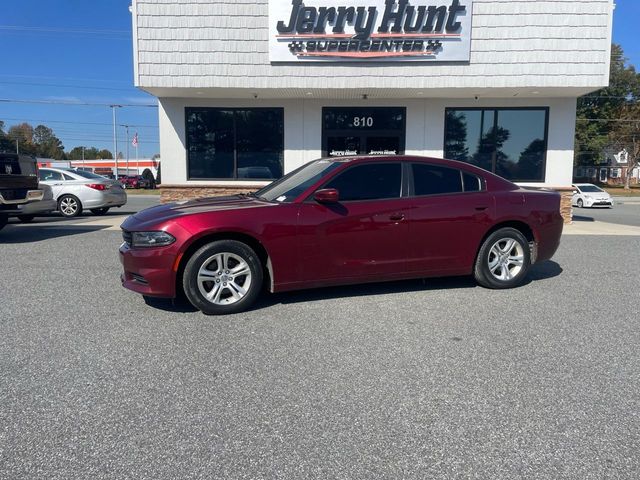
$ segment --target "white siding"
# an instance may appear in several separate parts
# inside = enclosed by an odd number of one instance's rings
[[[136,83],[143,88],[240,88],[287,89],[358,88],[384,89],[423,88],[544,88],[569,87],[595,89],[608,84],[609,56],[611,37],[612,0],[474,0],[470,64],[372,65],[270,65],[268,51],[268,0],[183,0],[178,3],[173,0],[134,0],[134,39],[137,56]]]

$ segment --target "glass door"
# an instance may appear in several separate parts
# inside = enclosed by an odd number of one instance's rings
[[[404,154],[406,128],[405,123],[406,109],[402,107],[324,107],[323,112],[323,157],[335,157],[359,155],[397,155]]]

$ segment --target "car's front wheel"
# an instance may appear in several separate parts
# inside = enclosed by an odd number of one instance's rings
[[[246,310],[255,302],[261,291],[263,280],[263,271],[260,260],[254,251],[244,243],[232,240],[220,240],[207,244],[194,253],[187,263],[183,278],[183,287],[188,300],[198,309],[207,314],[218,315],[236,313]]]
[[[578,199],[577,201],[577,205],[579,208],[583,208],[584,207],[584,203],[582,199]]]
[[[531,265],[531,255],[528,241],[521,232],[513,228],[502,228],[491,234],[483,243],[479,251],[474,270],[474,275],[477,282],[486,288],[499,289],[513,288],[522,284]]]
[[[81,203],[79,199],[72,195],[64,195],[58,199],[58,209],[64,217],[71,218],[79,216],[82,212],[83,208]]]

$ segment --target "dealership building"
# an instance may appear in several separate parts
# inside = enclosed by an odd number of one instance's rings
[[[158,98],[164,199],[187,198],[253,190],[316,158],[359,154],[384,155],[401,154],[443,157],[472,163],[526,186],[545,187],[566,191],[572,183],[576,98],[608,84],[614,0],[183,0],[132,0],[135,85]]]

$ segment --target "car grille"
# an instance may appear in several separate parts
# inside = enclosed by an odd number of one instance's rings
[[[1,189],[0,193],[4,199],[8,201],[21,200],[26,199],[28,190],[26,189]]]
[[[129,246],[131,246],[132,242],[132,233],[125,230],[123,230],[122,233],[123,239],[125,243]]]

